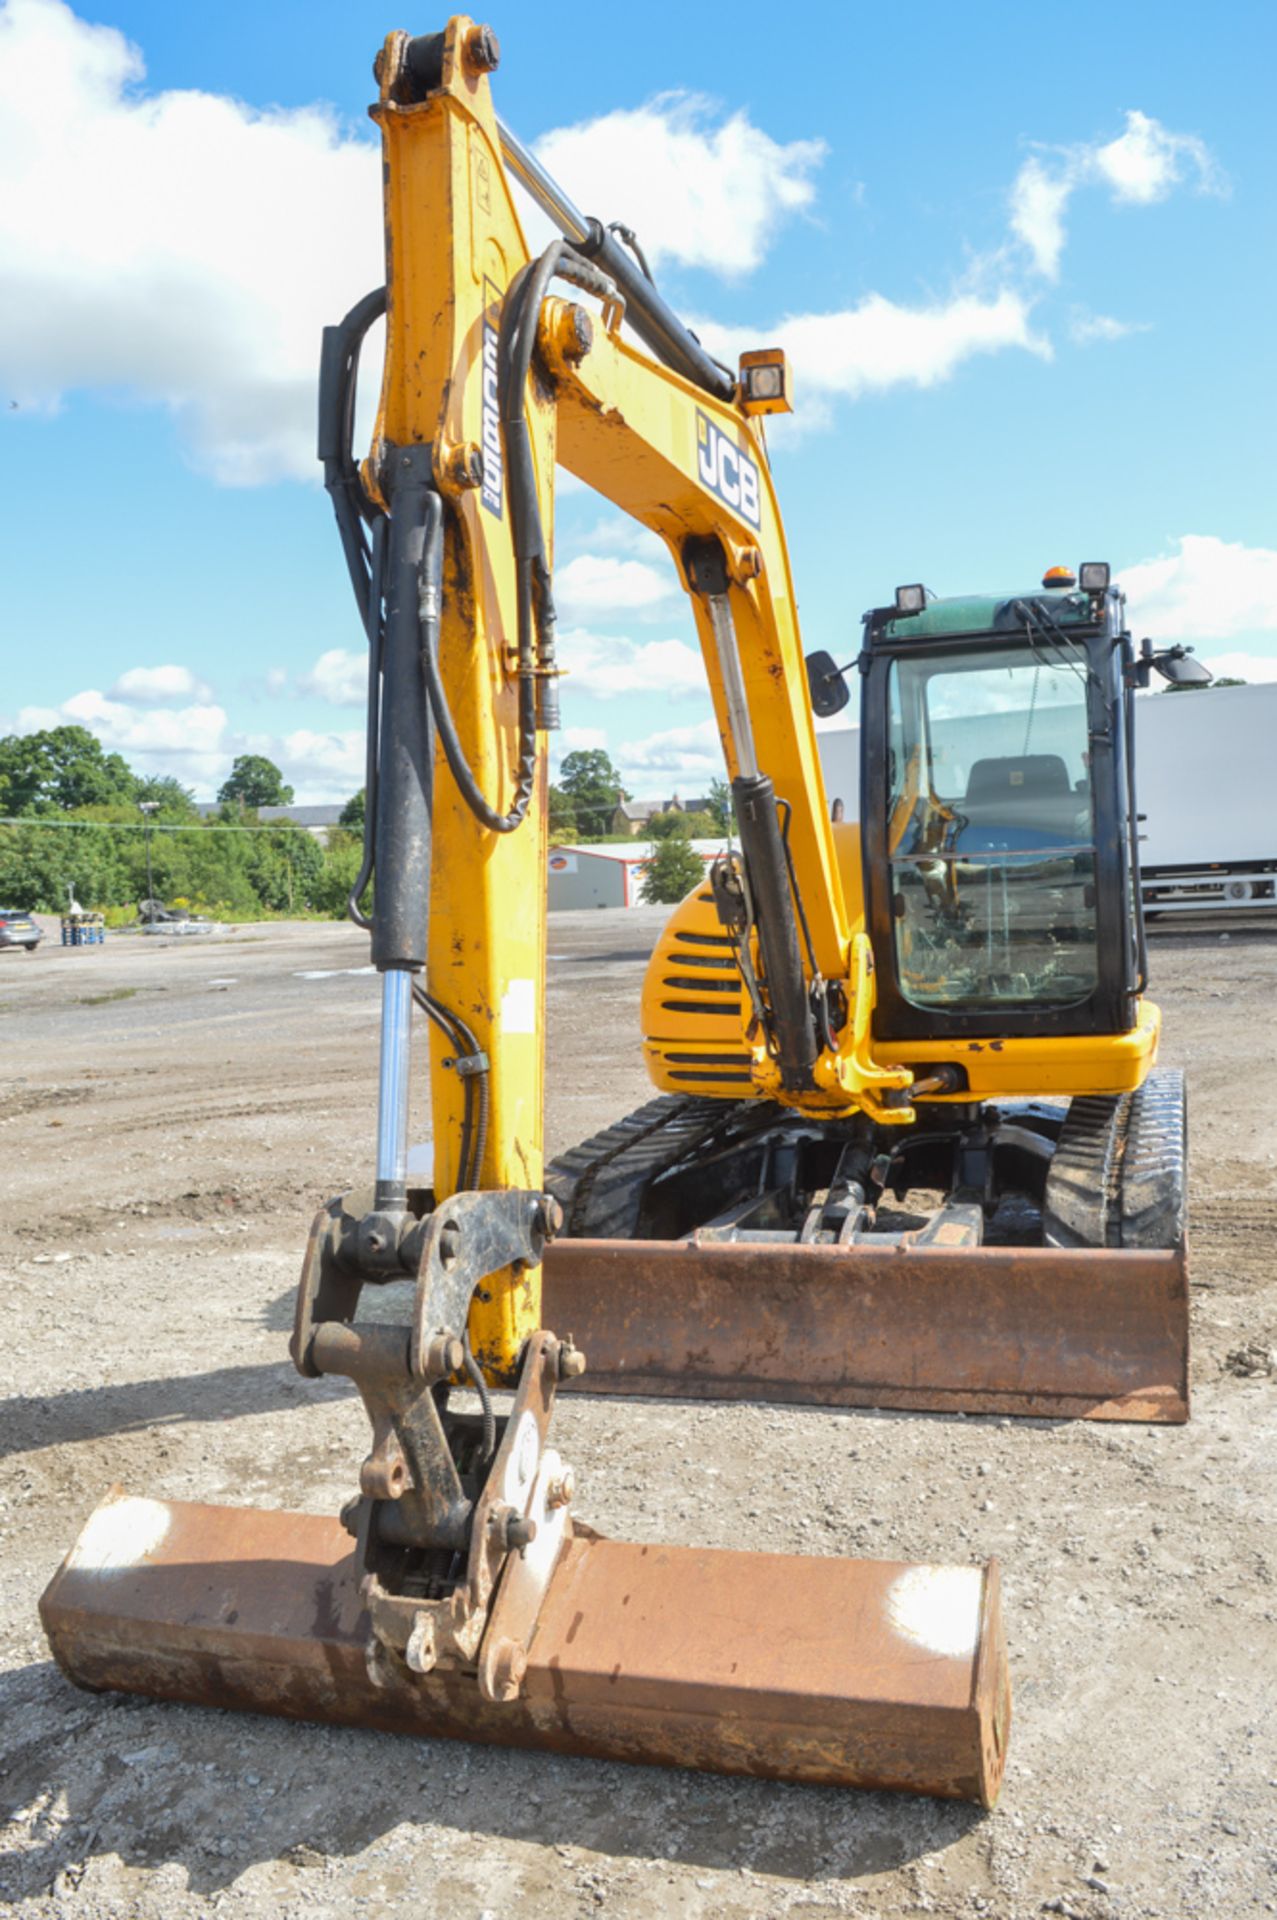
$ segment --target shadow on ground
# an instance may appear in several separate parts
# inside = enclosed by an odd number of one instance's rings
[[[112,1853],[138,1869],[179,1862],[196,1894],[211,1895],[257,1863],[280,1860],[303,1874],[332,1856],[356,1857],[394,1830],[410,1855],[430,1826],[526,1845],[578,1848],[617,1859],[676,1860],[703,1868],[803,1878],[850,1879],[887,1872],[962,1840],[987,1817],[976,1808],[959,1804],[626,1766],[591,1760],[238,1716],[120,1696],[80,1694],[47,1661],[0,1677],[0,1715],[15,1733],[0,1794],[0,1821],[21,1821],[1,1839],[0,1896],[15,1900],[77,1881],[88,1859]]]
[[[344,1380],[303,1381],[286,1358],[282,1363],[225,1367],[197,1375],[181,1375],[120,1385],[78,1389],[45,1396],[14,1396],[3,1402],[4,1420],[0,1436],[0,1457],[162,1426],[222,1421],[316,1404],[317,1398],[345,1399],[355,1391]]]

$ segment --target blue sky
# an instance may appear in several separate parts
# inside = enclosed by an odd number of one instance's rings
[[[586,211],[636,226],[669,298],[725,351],[784,342],[795,368],[798,413],[772,436],[807,645],[853,651],[860,612],[912,578],[945,593],[1028,581],[1058,560],[1110,558],[1131,594],[1135,630],[1187,641],[1234,671],[1277,678],[1277,491],[1273,480],[1277,163],[1270,128],[1277,13],[1268,5],[845,6],[806,17],[785,33],[764,5],[600,11],[578,24],[521,0],[490,16],[502,40],[498,109],[545,157]],[[377,149],[366,117],[372,56],[390,25],[435,26],[360,1],[199,9],[121,0],[81,14],[51,0],[0,0],[0,421],[6,482],[0,537],[1,731],[79,719],[147,771],[172,772],[207,796],[242,750],[271,752],[305,799],[343,798],[360,783],[362,646],[331,520],[311,459],[318,330],[380,278]],[[701,790],[717,762],[692,627],[660,549],[580,488],[558,502],[558,588],[570,677],[559,746],[606,744],[640,798]]]

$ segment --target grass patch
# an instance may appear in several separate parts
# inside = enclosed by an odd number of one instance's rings
[[[94,995],[78,997],[78,1004],[94,1006],[125,1000],[134,996],[141,990],[135,986],[120,986]]]

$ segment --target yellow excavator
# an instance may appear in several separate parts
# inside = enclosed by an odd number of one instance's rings
[[[372,1423],[358,1490],[339,1518],[164,1502],[116,1490],[93,1515],[41,1602],[52,1651],[77,1683],[265,1712],[665,1764],[994,1801],[1004,1767],[1011,1704],[995,1566],[948,1567],[616,1543],[575,1517],[575,1476],[551,1442],[555,1394],[567,1390],[1166,1421],[1187,1417],[1183,1090],[1177,1076],[1154,1072],[1160,1016],[1145,997],[1130,710],[1137,685],[1202,674],[1182,650],[1135,649],[1107,566],[1094,562],[1023,592],[942,601],[913,584],[870,613],[854,660],[803,654],[763,421],[791,406],[789,368],[774,349],[723,367],[669,309],[629,231],[582,216],[493,110],[494,34],[460,15],[439,34],[391,33],[376,61],[384,161],[388,282],[324,335],[319,448],[369,646],[368,836],[350,911],[369,933],[383,991],[375,1181],[320,1211],[305,1256],[291,1350],[301,1374],[352,1380]],[[560,718],[551,557],[555,467],[560,464],[661,537],[690,599],[731,781],[736,838],[673,916],[654,953],[641,1008],[654,1101],[546,1168],[542,1146],[548,739]],[[846,705],[853,671],[861,692],[862,794],[856,825],[830,820],[813,719]],[[428,1033],[434,1169],[428,1189],[409,1179],[410,1031],[415,1010]],[[385,361],[374,443],[361,464],[352,448],[360,344],[384,313]],[[511,189],[517,179],[563,236],[532,258]]]

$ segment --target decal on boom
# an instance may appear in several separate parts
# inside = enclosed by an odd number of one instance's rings
[[[697,408],[697,467],[700,481],[726,505],[758,530],[761,518],[759,469],[753,459],[747,454],[707,416]]]
[[[485,278],[484,285],[485,308],[482,333],[482,386],[481,439],[483,462],[481,499],[484,506],[499,519],[503,517],[503,484],[504,478],[498,383],[498,328],[490,314],[499,313],[501,296],[497,288]]]

